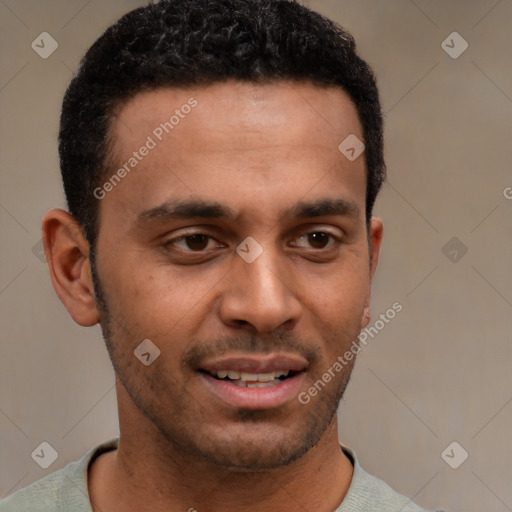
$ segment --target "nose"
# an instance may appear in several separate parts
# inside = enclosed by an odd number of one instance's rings
[[[302,306],[297,293],[297,284],[294,280],[292,270],[285,262],[286,257],[268,249],[264,249],[262,254],[253,262],[249,263],[237,255],[234,255],[233,269],[225,278],[225,287],[221,298],[220,311],[221,320],[227,326],[234,328],[242,328],[263,333],[267,333],[280,328],[292,329],[299,320],[302,310]]]

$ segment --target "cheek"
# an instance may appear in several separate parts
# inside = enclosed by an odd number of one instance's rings
[[[207,291],[214,285],[215,279],[209,286],[205,279],[187,277],[171,271],[170,267],[162,265],[150,269],[139,262],[115,268],[110,276],[108,297],[111,314],[116,321],[126,326],[125,332],[129,332],[130,341],[125,338],[124,343],[136,344],[147,337],[163,350],[177,352],[183,348],[179,340],[187,341],[202,320],[200,315],[205,315],[204,305],[208,300]]]
[[[145,273],[141,271],[140,273],[134,272],[130,275],[129,283],[124,275],[118,275],[117,286],[119,313],[134,320],[145,326],[158,327],[161,322],[168,325],[176,322],[175,318],[183,315],[183,311],[187,306],[187,296],[178,293],[178,287],[174,285],[171,280]]]
[[[364,307],[367,302],[370,291],[370,284],[369,269],[365,269],[360,265],[349,265],[340,272],[333,272],[331,279],[322,281],[322,286],[315,289],[314,294],[310,295],[310,305],[312,313],[313,322],[318,322],[318,328],[327,327],[331,339],[335,339],[339,349],[339,344],[345,345],[355,339],[361,330],[364,317]]]
[[[324,309],[332,315],[337,316],[340,321],[352,319],[361,312],[370,291],[370,270],[361,261],[348,261],[339,266],[330,268],[323,278],[313,285],[314,280],[307,280],[311,283],[310,290],[315,292],[316,304],[322,304]]]

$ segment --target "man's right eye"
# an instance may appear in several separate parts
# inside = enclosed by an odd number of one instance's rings
[[[219,246],[219,243],[212,237],[203,233],[196,232],[198,233],[185,234],[168,241],[164,244],[166,248],[172,247],[176,247],[185,252],[200,252],[209,249],[213,249]],[[209,243],[209,241],[217,243],[217,245]]]

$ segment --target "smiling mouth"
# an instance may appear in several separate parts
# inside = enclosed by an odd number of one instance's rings
[[[218,404],[217,400],[231,408],[247,410],[276,410],[285,406],[290,406],[304,384],[305,377],[310,364],[306,358],[298,354],[279,352],[268,354],[247,354],[239,353],[225,354],[202,361],[193,368],[201,378],[200,382],[205,386],[205,391],[214,398],[213,404]]]
[[[251,388],[266,388],[276,386],[283,382],[285,380],[294,376],[300,372],[289,370],[279,370],[262,373],[251,373],[232,370],[221,370],[214,372],[209,372],[205,370],[199,370],[202,372],[217,380],[227,382],[236,386]]]

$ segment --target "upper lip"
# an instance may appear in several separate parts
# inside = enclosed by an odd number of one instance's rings
[[[213,374],[222,370],[227,370],[251,373],[255,374],[266,373],[281,370],[288,370],[298,372],[305,370],[308,365],[307,360],[298,355],[286,354],[256,355],[252,354],[243,356],[239,355],[225,356],[211,359],[199,365],[198,369]]]

